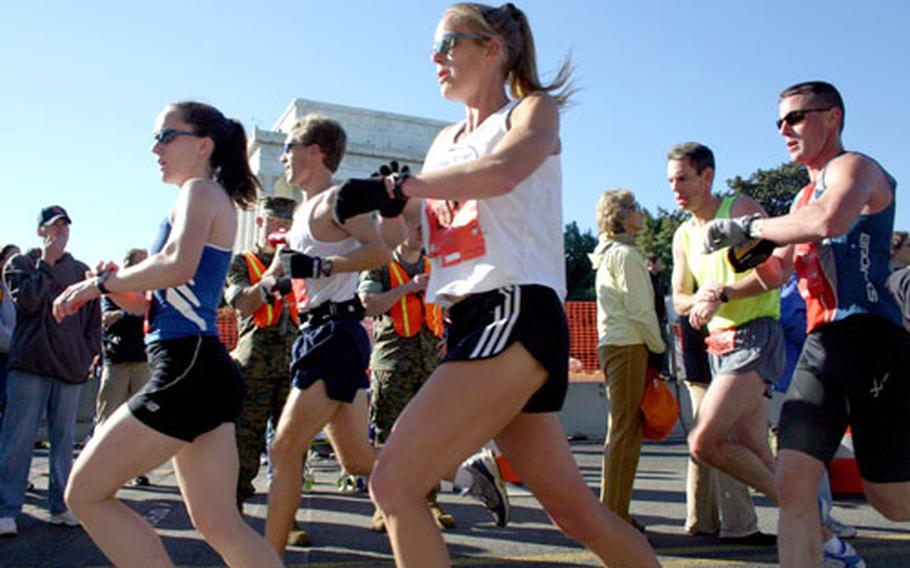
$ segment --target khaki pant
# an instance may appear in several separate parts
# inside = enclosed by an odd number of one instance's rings
[[[755,509],[747,486],[739,481],[717,470],[695,461],[690,457],[688,465],[686,491],[687,515],[685,531],[695,534],[711,534],[718,533],[722,537],[740,537],[755,533],[758,529]],[[707,390],[707,385],[687,381],[693,416],[697,416],[698,410]]]
[[[144,386],[149,379],[150,373],[148,362],[141,362],[105,363],[102,368],[101,380],[96,401],[96,430],[116,411],[119,406],[126,402]]]
[[[603,346],[598,348],[606,380],[608,407],[608,421],[604,449],[600,500],[624,520],[629,520],[629,511],[635,475],[639,459],[643,435],[643,423],[640,408],[646,384],[647,350],[643,344],[622,346]]]

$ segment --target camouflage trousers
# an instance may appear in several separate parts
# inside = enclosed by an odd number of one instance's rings
[[[237,499],[239,504],[255,494],[252,482],[259,472],[261,455],[266,449],[265,434],[269,418],[276,426],[290,389],[290,378],[286,375],[279,377],[244,377],[246,392],[236,426],[236,436],[240,467],[238,476]]]
[[[372,370],[371,377],[370,422],[374,429],[375,437],[377,445],[384,444],[390,433],[393,425],[407,404],[417,393],[432,373],[424,369],[409,369],[405,371]]]

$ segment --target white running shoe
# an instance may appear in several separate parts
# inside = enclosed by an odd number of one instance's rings
[[[50,524],[57,526],[76,527],[80,526],[80,521],[68,510],[61,513],[53,514],[49,519]]]
[[[866,568],[866,564],[851,545],[837,536],[833,536],[824,546],[821,568]]]

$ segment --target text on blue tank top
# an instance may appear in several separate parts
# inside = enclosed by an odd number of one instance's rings
[[[147,344],[156,341],[198,335],[217,335],[217,312],[230,263],[231,251],[206,244],[194,275],[187,283],[172,288],[153,290],[148,319],[149,325],[145,340]],[[169,220],[165,219],[151,248],[152,254],[160,252],[169,237],[171,226]]]
[[[822,249],[827,248],[834,265],[834,276],[832,284],[836,295],[837,306],[834,321],[841,320],[853,315],[867,313],[876,314],[901,325],[900,311],[886,284],[890,271],[890,260],[891,240],[894,222],[897,184],[895,179],[874,160],[865,156],[878,165],[892,186],[892,203],[879,213],[868,215],[860,214],[845,234],[839,237],[827,239],[819,246],[819,255],[825,257]],[[818,199],[825,189],[823,170],[811,201]]]

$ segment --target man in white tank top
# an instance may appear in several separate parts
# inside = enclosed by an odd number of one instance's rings
[[[326,118],[309,115],[298,119],[288,135],[281,158],[289,182],[303,192],[304,199],[295,212],[292,226],[287,235],[287,245],[280,248],[283,272],[292,278],[294,292],[300,315],[301,330],[292,350],[291,369],[292,388],[281,414],[271,452],[274,473],[269,492],[266,537],[281,555],[290,536],[297,542],[308,540],[299,533],[289,535],[299,501],[299,490],[303,458],[313,437],[325,427],[341,466],[350,474],[365,475],[371,471],[376,454],[368,442],[366,389],[369,385],[366,372],[369,355],[369,340],[361,323],[364,309],[355,295],[359,271],[388,263],[391,254],[380,237],[376,221],[369,215],[358,215],[339,225],[332,219],[332,175],[337,169],[345,150],[346,136],[339,123]]]

